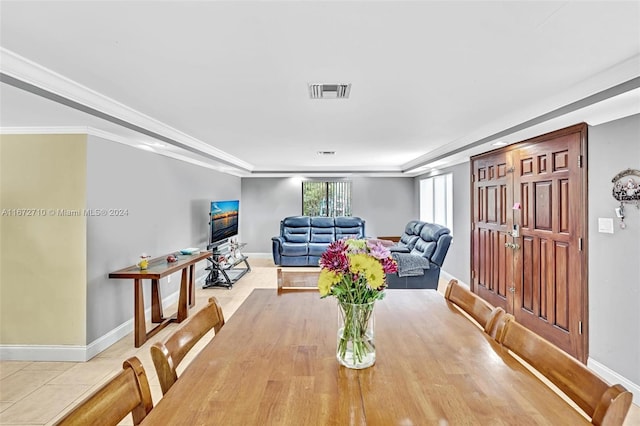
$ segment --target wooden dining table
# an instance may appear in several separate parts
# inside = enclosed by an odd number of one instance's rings
[[[337,324],[338,309],[335,298],[321,299],[316,291],[278,292],[273,289],[255,289],[219,332],[199,353],[144,421],[144,425],[525,425],[577,425],[590,423],[438,293],[434,290],[387,290],[384,300],[375,303],[375,326],[376,362],[372,367],[360,370],[347,369],[336,361]]]

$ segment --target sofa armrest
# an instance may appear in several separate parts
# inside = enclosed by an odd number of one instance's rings
[[[281,262],[281,258],[282,246],[284,242],[284,238],[282,237],[272,237],[272,253],[275,265],[279,265]]]
[[[440,267],[442,267],[447,253],[453,237],[449,234],[444,234],[439,237],[436,248],[430,259],[431,261]]]
[[[410,251],[408,247],[399,245],[395,245],[388,248],[391,253],[410,253]]]

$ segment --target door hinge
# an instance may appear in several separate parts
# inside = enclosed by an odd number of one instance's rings
[[[471,273],[471,278],[474,279],[475,279],[475,270],[472,270]]]
[[[578,167],[581,168],[582,166],[582,155],[578,155]]]
[[[579,333],[581,336],[582,332],[582,321],[579,321]]]
[[[472,232],[474,229],[475,231],[475,222],[472,222],[471,227]]]
[[[578,250],[581,251],[583,250],[583,238],[579,238],[578,241]]]

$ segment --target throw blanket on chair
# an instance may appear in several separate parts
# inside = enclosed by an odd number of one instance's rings
[[[424,275],[424,270],[430,268],[429,264],[429,260],[421,256],[409,254],[410,253],[392,253],[393,258],[395,259],[398,265],[398,277],[419,276]]]

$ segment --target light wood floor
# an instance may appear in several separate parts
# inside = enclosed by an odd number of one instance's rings
[[[149,347],[153,342],[166,339],[180,324],[171,324],[139,348],[134,347],[132,334],[124,338],[86,363],[64,362],[34,362],[0,361],[0,425],[46,425],[51,424],[77,403],[82,400],[120,370],[124,359],[135,355],[142,361],[149,379],[154,405],[161,399],[162,394],[149,353]],[[254,288],[276,288],[276,269],[271,260],[263,259],[250,259],[252,271],[235,284],[232,290],[222,288],[196,289],[196,310],[206,305],[208,298],[213,295],[217,297],[222,306],[225,317],[229,319]],[[203,338],[189,354],[178,370],[179,375],[189,362],[213,336],[212,332]],[[633,406],[624,424],[626,426],[640,426],[640,407]],[[129,415],[121,424],[125,425],[132,424]],[[167,307],[165,312],[171,312],[172,307]],[[441,287],[447,283],[442,281]]]

